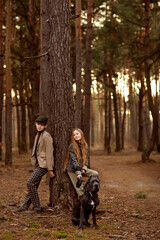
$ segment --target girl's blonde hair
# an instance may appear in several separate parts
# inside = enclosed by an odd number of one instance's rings
[[[85,140],[84,135],[84,134],[81,129],[77,128],[73,129],[72,133],[71,140],[70,144],[73,144],[74,151],[78,162],[80,165],[81,153],[79,147],[77,143],[74,138],[74,131],[78,131],[81,135],[81,139],[80,141],[81,145],[82,157],[82,166],[84,166],[86,162],[87,156],[88,146]],[[64,165],[64,169],[65,171],[69,160],[69,150],[68,150],[66,158]]]

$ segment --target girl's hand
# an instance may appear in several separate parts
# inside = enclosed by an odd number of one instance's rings
[[[79,180],[82,176],[83,175],[78,175],[77,177]]]

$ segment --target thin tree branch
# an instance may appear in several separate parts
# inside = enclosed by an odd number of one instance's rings
[[[29,59],[34,59],[42,57],[48,54],[49,50],[48,51],[40,55],[27,57],[24,57],[24,61],[21,63],[19,67],[20,67]]]
[[[48,54],[48,51],[40,55],[27,57],[24,57],[24,59],[32,59],[39,58]]]

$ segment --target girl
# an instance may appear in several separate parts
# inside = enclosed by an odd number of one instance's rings
[[[81,178],[83,176],[82,175],[87,177],[94,176],[98,176],[98,172],[90,169],[88,167],[88,146],[85,140],[84,135],[81,129],[77,128],[75,128],[72,132],[71,140],[71,144],[69,146],[68,152],[65,163],[64,170],[67,170],[67,172],[74,187],[78,195],[79,200],[80,199],[84,192],[84,187],[82,183],[78,189],[76,186],[77,180]]]

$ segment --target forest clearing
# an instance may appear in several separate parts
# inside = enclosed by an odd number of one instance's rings
[[[100,190],[99,194],[100,200],[100,204],[97,209],[97,220],[98,228],[90,227],[86,227],[82,230],[78,230],[78,227],[72,225],[71,218],[71,213],[57,207],[50,209],[47,205],[49,201],[49,189],[45,177],[41,182],[39,189],[40,198],[44,211],[40,214],[33,213],[30,211],[22,213],[18,215],[12,212],[22,203],[27,192],[26,181],[30,173],[31,167],[29,154],[18,155],[17,153],[13,153],[13,167],[1,166],[0,171],[0,240],[42,239],[41,240],[47,239],[88,240],[118,239],[129,240],[145,239],[152,240],[156,240],[160,239],[160,227],[159,223],[160,215],[160,161],[158,153],[152,151],[151,161],[146,163],[141,163],[141,154],[133,149],[124,150],[120,153],[115,153],[107,156],[103,150],[95,149],[91,149],[91,164],[92,168],[98,170],[100,179]],[[92,223],[91,215],[89,222]]]

